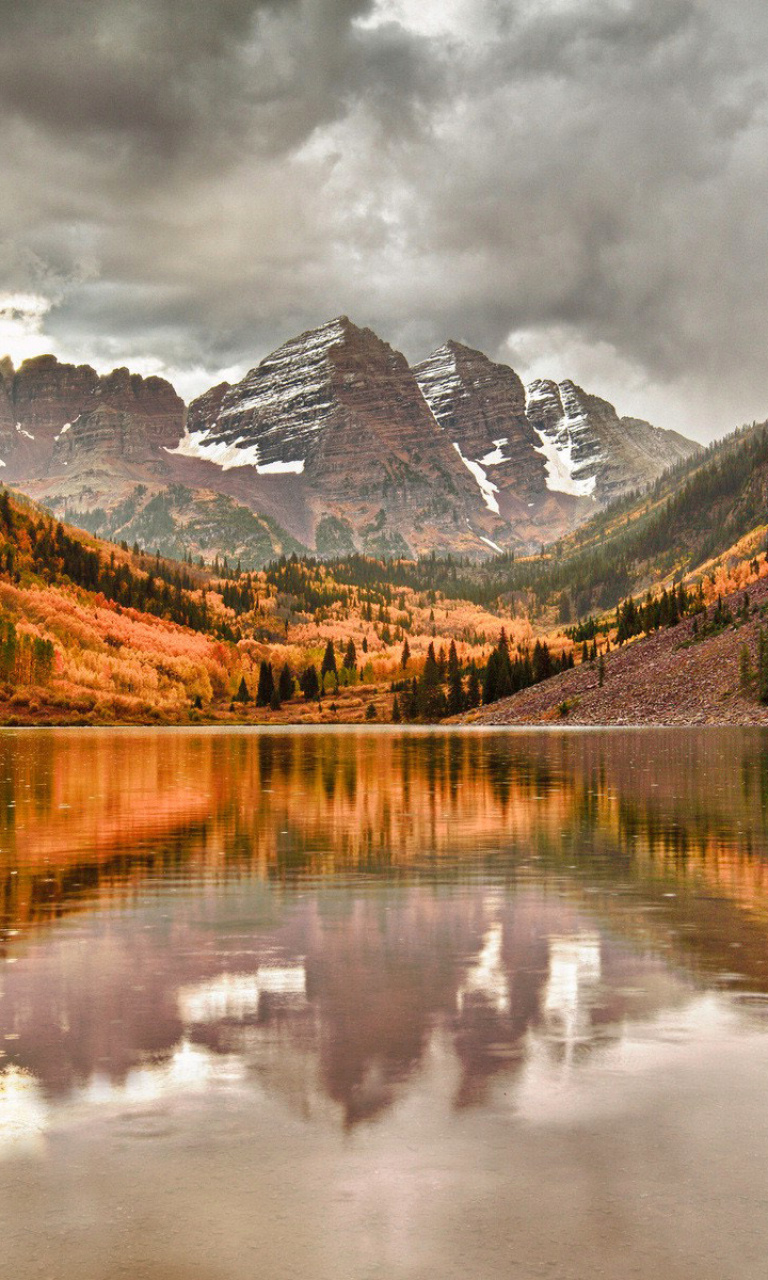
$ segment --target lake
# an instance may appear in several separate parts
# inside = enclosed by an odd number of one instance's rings
[[[0,1275],[34,1280],[576,1280],[749,1280],[765,1273],[768,1245],[768,733],[759,730],[533,731],[206,731],[78,729],[0,732]]]

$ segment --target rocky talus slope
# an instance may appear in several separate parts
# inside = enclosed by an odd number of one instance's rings
[[[744,692],[740,687],[739,670],[741,647],[749,646],[753,668],[757,665],[758,634],[764,610],[768,611],[768,579],[764,578],[748,589],[752,612],[749,620],[703,638],[697,638],[692,618],[612,651],[604,658],[604,684],[600,686],[598,664],[590,662],[464,717],[464,721],[484,725],[513,725],[540,724],[610,726],[742,724],[768,724],[768,707],[758,701],[754,688]],[[725,601],[736,615],[742,602],[743,592]]]

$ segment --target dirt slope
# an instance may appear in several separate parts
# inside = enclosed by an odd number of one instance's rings
[[[606,655],[604,684],[600,688],[597,664],[586,664],[464,717],[465,722],[485,724],[520,724],[550,722],[581,725],[659,725],[768,723],[768,707],[758,702],[755,688],[743,693],[739,686],[739,654],[745,642],[749,647],[754,668],[757,664],[758,632],[768,614],[768,580],[763,579],[749,588],[750,616],[746,622],[739,622],[716,635],[696,639],[691,618],[671,628],[631,643]],[[743,592],[725,600],[735,614],[742,604]],[[710,622],[715,609],[710,607],[707,617]]]

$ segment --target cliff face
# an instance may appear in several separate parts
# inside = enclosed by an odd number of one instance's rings
[[[169,382],[157,377],[143,378],[123,368],[101,377],[88,365],[77,366],[61,363],[53,356],[45,355],[25,361],[17,372],[7,365],[2,373],[2,393],[0,397],[0,455],[5,465],[3,479],[25,480],[44,476],[57,465],[56,446],[62,431],[66,434],[80,416],[103,410],[121,413],[131,418],[130,430],[125,422],[123,437],[136,461],[155,462],[160,449],[175,444],[183,430],[185,406]],[[72,440],[85,440],[88,434],[76,433]],[[73,462],[71,445],[67,462]]]
[[[695,453],[699,446],[672,431],[663,430],[641,420],[619,416],[609,402],[585,392],[571,381],[555,382],[539,379],[529,385],[526,409],[528,420],[538,436],[547,471],[547,485],[552,488],[604,502],[653,481],[667,468]]]
[[[434,417],[477,484],[486,504],[500,515],[518,541],[527,544],[560,536],[578,520],[581,511],[591,513],[591,504],[577,493],[556,491],[549,487],[546,460],[542,455],[540,439],[526,413],[526,389],[512,368],[493,362],[482,353],[451,340],[412,370]]]

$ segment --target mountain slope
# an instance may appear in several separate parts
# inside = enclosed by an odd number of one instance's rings
[[[752,672],[757,671],[761,630],[768,608],[768,575],[722,602],[734,620],[722,630],[715,623],[715,604],[703,616],[686,620],[604,655],[602,684],[598,662],[585,663],[503,701],[486,706],[466,717],[471,723],[496,725],[548,723],[587,725],[768,724],[768,706],[758,701],[754,675],[745,686],[742,674],[746,647]],[[747,619],[743,617],[745,596],[749,607]]]
[[[668,468],[700,451],[692,442],[675,432],[657,428],[642,420],[619,416],[611,403],[586,393],[571,381],[555,382],[538,379],[529,386],[526,408],[528,419],[538,435],[547,461],[548,484],[577,495],[591,495],[604,502],[651,482]]]

